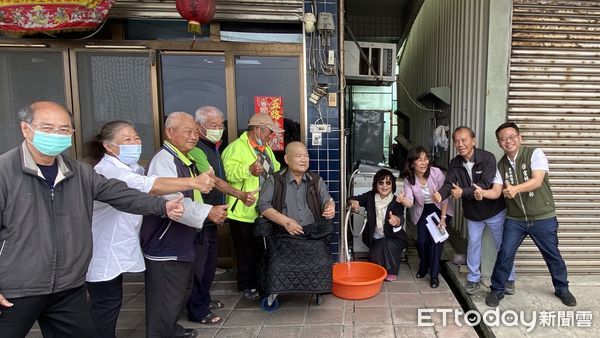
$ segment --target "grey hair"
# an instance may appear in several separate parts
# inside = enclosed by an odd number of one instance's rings
[[[190,118],[193,120],[193,116],[188,113],[179,111],[177,112],[173,112],[168,115],[165,122],[164,127],[165,129],[170,128],[174,128],[178,126],[183,119]]]
[[[224,120],[224,115],[222,111],[216,107],[212,106],[203,106],[199,108],[198,108],[195,113],[195,121],[198,123],[205,124],[209,115],[214,115],[218,116]]]
[[[118,131],[125,127],[129,127],[134,128],[134,126],[132,122],[124,120],[115,120],[107,123],[103,125],[99,132],[96,136],[96,139],[100,142],[112,142],[115,138]]]
[[[118,131],[125,127],[135,128],[132,122],[124,120],[115,120],[107,123],[103,125],[103,126],[95,137],[95,138],[89,141],[85,144],[87,156],[93,165],[97,164],[101,159],[104,154],[107,153],[106,149],[103,144],[105,142],[112,143],[114,140]]]
[[[48,102],[55,104],[59,106],[66,111],[70,119],[72,127],[73,125],[73,116],[72,112],[63,105],[59,103],[51,101],[36,101],[22,108],[18,111],[18,115],[20,120],[29,124],[33,123],[32,122],[37,108],[35,107],[40,103]]]

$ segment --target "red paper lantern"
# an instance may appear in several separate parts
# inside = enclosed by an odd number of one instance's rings
[[[215,0],[176,0],[176,7],[179,13],[184,19],[188,20],[188,32],[199,34],[200,30],[201,24],[210,22],[214,18],[215,10]]]

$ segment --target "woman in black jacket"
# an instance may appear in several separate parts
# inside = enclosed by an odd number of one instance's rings
[[[394,194],[396,190],[396,183],[395,178],[389,170],[385,169],[381,169],[375,175],[373,179],[373,187],[371,191],[365,193],[351,198],[349,202],[353,210],[358,210],[360,206],[366,207],[367,215],[367,223],[362,235],[363,242],[369,247],[369,261],[380,265],[387,269],[388,274],[386,278],[387,281],[393,281],[397,279],[401,257],[401,252],[407,246],[408,240],[407,234],[403,228],[404,223],[404,206],[396,201]]]

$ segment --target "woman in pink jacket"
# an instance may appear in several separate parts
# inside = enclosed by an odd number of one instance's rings
[[[410,210],[411,221],[417,225],[417,248],[420,261],[416,278],[424,278],[428,272],[430,276],[430,286],[436,289],[439,285],[440,260],[443,250],[443,242],[435,243],[426,225],[426,217],[435,212],[441,220],[437,228],[444,229],[450,224],[453,213],[452,205],[447,199],[440,204],[433,203],[432,197],[443,184],[445,176],[439,168],[430,166],[429,155],[426,149],[421,146],[417,146],[408,152],[403,174],[404,180],[404,192],[398,195],[397,201]]]

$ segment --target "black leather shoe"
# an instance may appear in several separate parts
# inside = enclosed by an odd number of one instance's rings
[[[567,306],[572,307],[576,306],[577,304],[576,300],[574,296],[569,290],[564,290],[566,291],[558,292],[560,291],[555,291],[555,295],[559,298],[560,298],[563,304]]]
[[[189,328],[185,328],[183,333],[179,332],[179,334],[176,334],[175,338],[194,338],[198,337],[199,333],[197,330]]]
[[[498,306],[501,299],[503,299],[504,295],[503,293],[499,293],[492,291],[488,294],[488,295],[485,300],[486,304],[491,307],[496,307]]]
[[[439,281],[438,277],[431,277],[431,279],[430,284],[431,288],[438,288],[439,286]]]
[[[426,273],[416,272],[418,273],[414,276],[418,279],[421,279],[425,277],[426,275]]]

